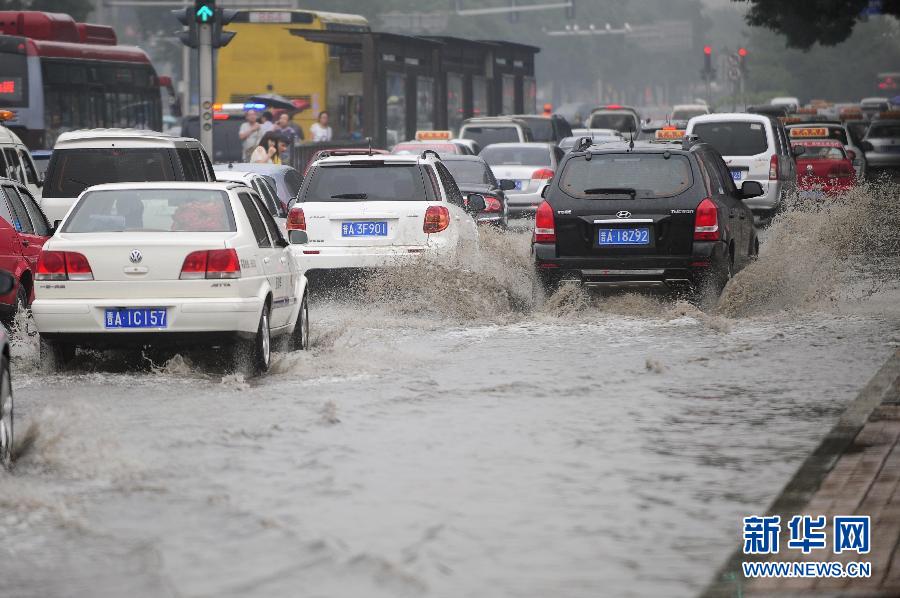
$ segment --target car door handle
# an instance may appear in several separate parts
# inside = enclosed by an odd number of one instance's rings
[[[287,262],[287,258],[283,256],[280,258],[280,262],[283,264],[286,264]]]
[[[270,258],[268,257],[264,257],[263,260],[264,263],[266,264],[270,263]]]

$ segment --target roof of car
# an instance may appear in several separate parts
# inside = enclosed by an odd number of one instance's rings
[[[688,121],[689,125],[693,123],[718,122],[736,121],[741,122],[771,122],[772,120],[770,116],[764,114],[748,113],[738,113],[718,113],[695,116]]]
[[[508,147],[538,147],[548,149],[556,147],[556,143],[540,142],[502,142],[500,143],[495,143],[485,146],[482,151],[489,148]]]
[[[471,161],[484,162],[484,159],[479,156],[475,155],[467,154],[441,154],[441,160],[446,162],[451,161]]]
[[[187,143],[200,144],[197,140],[192,138],[175,136],[155,131],[124,128],[98,128],[72,131],[63,133],[58,137],[55,147],[57,148],[62,145],[87,146],[94,142],[134,144],[140,146],[152,145],[157,146],[161,145],[174,146],[178,144]]]
[[[232,170],[220,170],[216,171],[217,179],[221,181],[248,181],[255,177],[265,176],[260,173],[242,171]]]
[[[416,164],[422,161],[427,161],[434,158],[435,151],[431,150],[425,150],[429,152],[428,157],[423,158],[422,154],[389,154],[365,155],[339,156],[331,156],[323,158],[317,161],[318,164],[341,163],[366,161],[400,163],[411,163]]]
[[[462,126],[484,124],[514,126],[527,126],[527,122],[517,117],[505,116],[482,116],[478,117],[473,117],[463,121]]]
[[[137,182],[109,183],[92,186],[85,190],[110,190],[133,189],[187,189],[228,190],[237,187],[242,187],[246,186],[236,182],[198,182],[176,181],[167,181],[165,182]]]
[[[292,166],[288,165],[236,162],[238,163],[217,163],[213,165],[215,173],[228,171],[241,172],[252,172],[274,176],[278,174],[292,170],[297,171]]]
[[[22,143],[21,139],[11,130],[4,126],[0,125],[0,143],[16,144],[21,145]]]

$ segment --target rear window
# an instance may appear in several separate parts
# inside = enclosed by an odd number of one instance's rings
[[[696,116],[705,115],[709,113],[708,110],[700,109],[682,109],[673,111],[672,120],[689,120]]]
[[[555,141],[555,136],[551,119],[547,118],[531,118],[526,121],[532,132],[533,140],[537,142],[551,142]]]
[[[611,129],[622,132],[635,132],[638,128],[638,122],[634,115],[628,112],[609,112],[605,113],[597,113],[591,116],[589,128],[593,129],[598,128],[602,128]]]
[[[866,137],[871,138],[900,138],[900,123],[896,124],[883,124],[873,123],[870,127]]]
[[[302,201],[307,202],[374,201],[425,201],[427,197],[422,175],[415,164],[390,164],[372,161],[347,165],[320,165],[312,174]]]
[[[487,147],[480,152],[479,156],[492,166],[513,166],[517,165],[530,166],[551,166],[551,155],[549,149],[545,147],[503,146],[499,147]]]
[[[458,184],[492,184],[492,178],[488,168],[485,163],[475,160],[445,160],[443,163],[453,176]]]
[[[691,132],[699,136],[702,141],[708,143],[723,156],[750,156],[765,153],[768,149],[768,142],[765,127],[762,123],[754,122],[711,122],[695,124]]]
[[[154,189],[132,190],[119,190],[97,191],[86,193],[77,204],[70,218],[66,221],[63,231],[69,233],[119,232],[232,232],[236,230],[233,213],[226,192],[210,190]]]
[[[53,153],[47,175],[48,179],[43,190],[43,197],[76,197],[88,187],[99,184],[122,182],[157,182],[177,180],[181,178],[173,167],[173,150],[165,148],[140,148],[118,149],[113,148],[83,149],[56,149]]]
[[[302,176],[294,169],[292,168],[285,171],[283,181],[286,188],[291,197],[296,197],[302,185],[303,180]]]
[[[518,130],[515,126],[466,126],[461,134],[461,138],[473,140],[483,147],[494,143],[515,142],[521,141]]]
[[[813,146],[805,145],[805,152],[799,158],[800,160],[813,159],[820,159],[843,160],[847,158],[842,148],[823,146]]]
[[[583,157],[573,158],[567,161],[560,179],[560,186],[568,194],[575,197],[591,199],[601,199],[606,196],[629,194],[632,189],[637,198],[654,198],[675,196],[690,188],[693,183],[693,179],[689,160],[683,155],[671,155],[667,159],[661,154],[624,153],[593,155],[590,162]]]

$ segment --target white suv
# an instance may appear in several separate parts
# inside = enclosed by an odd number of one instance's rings
[[[763,195],[745,200],[756,216],[769,217],[783,207],[784,197],[796,188],[796,163],[783,124],[765,115],[741,113],[721,113],[694,117],[689,120],[685,135],[696,135],[704,142],[710,145],[721,154],[736,185],[740,186],[746,179],[760,182],[764,191]]]
[[[463,196],[449,171],[433,151],[427,150],[421,155],[393,155],[339,156],[322,159],[314,163],[288,213],[287,232],[305,231],[308,244],[291,246],[307,270],[324,270],[370,268],[392,265],[426,253],[455,253],[462,245],[477,245],[478,234],[472,214],[484,210],[484,197],[477,194]]]
[[[42,180],[38,174],[28,149],[14,132],[4,126],[0,126],[0,178],[7,178],[18,181],[27,187],[32,196],[39,199],[41,195]]]
[[[63,219],[77,197],[88,187],[104,183],[181,181],[208,182],[216,180],[212,165],[205,151],[197,140],[136,129],[94,129],[68,132],[58,136],[45,177],[41,206],[51,223]]]

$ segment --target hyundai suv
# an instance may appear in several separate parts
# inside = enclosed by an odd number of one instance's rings
[[[744,200],[762,194],[761,184],[748,180],[738,189],[720,155],[708,144],[693,142],[689,138],[683,143],[608,143],[586,147],[587,141],[567,155],[545,193],[545,199],[537,209],[533,241],[533,256],[540,279],[549,291],[562,281],[576,281],[590,287],[660,287],[693,291],[709,288],[717,295],[734,273],[744,267],[759,250],[751,211]]]

